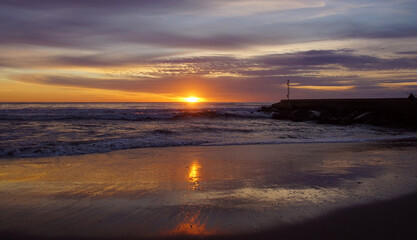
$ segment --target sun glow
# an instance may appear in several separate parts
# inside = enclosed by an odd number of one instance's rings
[[[199,102],[203,101],[203,99],[197,97],[191,96],[189,97],[188,97],[182,99],[186,102],[192,103]]]

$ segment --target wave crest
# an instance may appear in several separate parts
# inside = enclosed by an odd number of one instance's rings
[[[15,109],[9,109],[7,110],[0,110],[0,120],[29,121],[45,121],[86,120],[110,120],[133,121],[160,120],[180,120],[198,118],[227,118],[231,117],[238,118],[270,118],[270,115],[261,112],[257,112],[256,109],[192,109],[155,109],[147,110],[125,109],[117,109],[113,110],[105,109],[54,109],[56,110],[43,109],[35,111],[26,109],[25,110]]]

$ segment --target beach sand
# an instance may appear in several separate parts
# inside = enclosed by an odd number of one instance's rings
[[[403,237],[410,233],[416,235],[417,213],[417,145],[414,140],[398,142],[332,143],[263,145],[168,147],[124,150],[101,154],[39,158],[0,160],[0,239],[116,239],[205,237],[216,238],[251,239],[255,238],[312,239],[332,238],[339,239],[389,239]]]

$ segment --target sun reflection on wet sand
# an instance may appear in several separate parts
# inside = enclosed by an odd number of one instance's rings
[[[184,220],[171,230],[169,234],[172,236],[173,235],[182,235],[201,236],[205,236],[214,234],[216,231],[211,229],[207,229],[205,221],[201,218],[201,210],[196,210],[192,209],[184,212]]]
[[[194,161],[191,166],[190,166],[187,180],[189,184],[189,188],[192,190],[197,190],[199,189],[200,173],[201,165],[196,161]]]
[[[208,230],[205,223],[202,219],[201,214],[201,209],[196,209],[192,207],[188,207],[187,205],[183,207],[181,214],[181,218],[183,218],[180,223],[175,226],[169,233],[169,235],[181,235],[202,236],[206,236],[215,232],[212,230]],[[194,191],[199,190],[201,177],[201,166],[196,159],[194,160],[189,168],[188,175],[186,176],[186,180],[188,183],[188,189],[187,198],[189,197],[190,191]]]

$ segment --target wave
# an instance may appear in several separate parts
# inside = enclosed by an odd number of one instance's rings
[[[151,133],[156,134],[164,134],[168,135],[172,134],[176,134],[176,132],[172,130],[161,129],[157,129],[152,131],[151,132]]]
[[[75,155],[93,153],[103,153],[118,150],[137,148],[157,147],[180,146],[200,145],[207,142],[202,141],[182,140],[168,141],[155,135],[155,136],[138,139],[110,139],[98,141],[87,141],[65,142],[47,142],[29,143],[10,146],[0,149],[0,158],[34,157],[64,156],[67,155]]]
[[[0,120],[17,121],[59,121],[94,120],[109,120],[132,121],[161,120],[180,120],[198,118],[270,118],[272,115],[261,112],[258,112],[257,109],[225,108],[227,109],[148,109],[144,110],[128,109],[56,109],[52,110],[46,109],[14,109],[0,110]]]
[[[250,133],[255,131],[252,129],[237,128],[221,127],[198,127],[196,128],[190,129],[189,132],[198,132],[196,133],[203,132],[215,132],[224,133],[228,132],[241,133]]]
[[[0,148],[0,158],[43,157],[75,155],[97,153],[104,153],[116,150],[132,149],[137,148],[162,147],[193,146],[219,146],[242,145],[284,144],[297,144],[320,143],[348,143],[374,141],[409,140],[415,140],[417,135],[376,137],[364,139],[297,139],[285,139],[261,141],[246,141],[224,142],[218,142],[202,141],[187,139],[167,139],[156,133],[155,135],[138,139],[110,139],[98,141],[85,141],[63,142],[47,142],[29,143],[10,146],[6,148]],[[162,134],[170,134],[173,132],[164,130],[162,131],[155,130]]]

